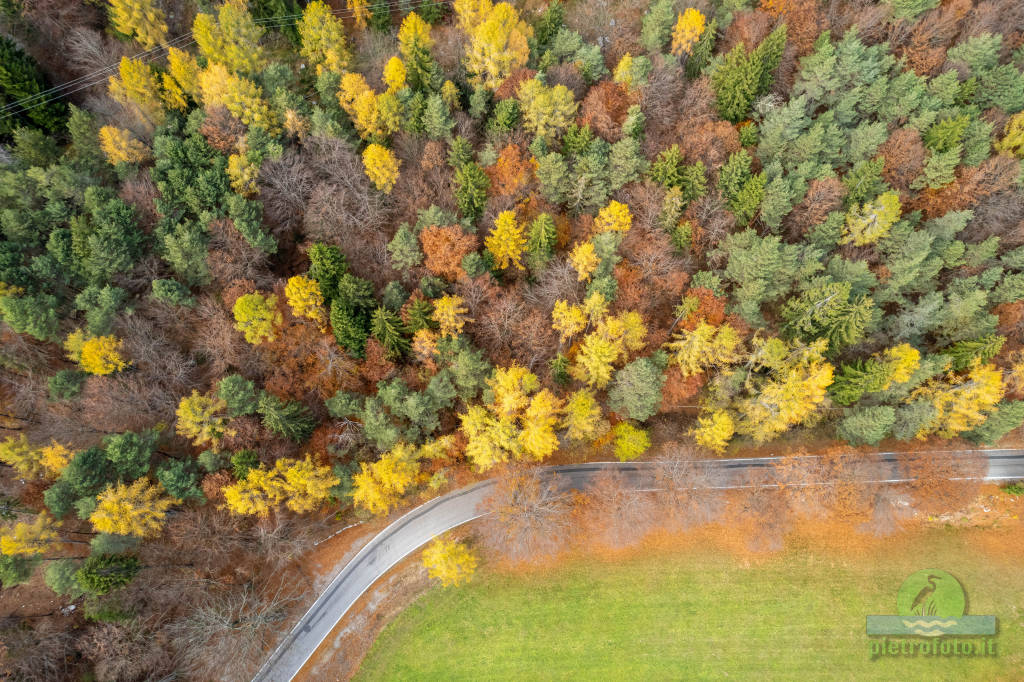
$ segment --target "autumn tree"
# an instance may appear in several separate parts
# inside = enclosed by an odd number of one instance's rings
[[[101,147],[108,161],[113,165],[120,163],[138,164],[149,160],[152,156],[148,147],[126,130],[105,125],[99,132]]]
[[[302,18],[296,24],[301,41],[301,54],[315,66],[319,75],[324,71],[340,73],[345,69],[351,58],[344,31],[343,21],[334,15],[326,4],[320,0],[314,0],[304,7]]]
[[[98,503],[89,520],[97,532],[133,536],[145,538],[159,535],[163,527],[167,509],[174,504],[174,500],[164,496],[163,491],[160,487],[149,483],[145,478],[140,478],[130,485],[120,482],[109,487],[97,497]]]
[[[531,27],[520,19],[518,12],[509,3],[501,2],[493,5],[488,1],[475,3],[471,1],[456,3],[455,10],[460,23],[468,38],[466,49],[466,67],[473,75],[474,84],[481,84],[492,90],[497,89],[505,78],[515,70],[526,65],[529,55],[528,39],[533,35]]]
[[[282,323],[282,316],[277,307],[277,296],[255,292],[241,296],[235,301],[232,310],[235,321],[235,328],[243,333],[247,342],[256,345],[276,339],[277,329]]]
[[[399,443],[373,463],[360,463],[360,471],[353,476],[353,501],[355,505],[374,514],[383,515],[399,504],[402,496],[419,482],[420,476],[419,450],[414,446],[404,443]]]
[[[434,301],[434,309],[431,315],[432,320],[439,325],[441,336],[456,336],[462,333],[465,323],[473,320],[466,317],[468,310],[464,305],[464,299],[459,296],[446,295]]]
[[[546,140],[552,139],[568,127],[577,111],[577,104],[571,92],[563,85],[548,86],[537,79],[529,79],[520,84],[517,94],[521,103],[525,127],[537,137]]]
[[[697,427],[691,432],[697,444],[719,454],[724,452],[729,442],[735,433],[735,422],[731,414],[725,410],[716,410],[707,415],[698,418]]]
[[[123,104],[131,106],[148,125],[155,126],[163,122],[164,118],[163,104],[160,97],[160,86],[155,72],[149,64],[144,61],[122,57],[118,69],[118,75],[109,77],[108,89],[112,98]]]
[[[1001,372],[993,365],[975,364],[965,376],[949,373],[944,377],[931,380],[911,394],[912,399],[928,401],[934,409],[932,418],[920,427],[916,437],[923,439],[934,433],[944,438],[953,438],[958,434],[977,427],[984,423],[989,413],[993,412],[1002,398],[1005,391]]]
[[[422,252],[425,257],[424,265],[431,273],[453,281],[466,274],[462,267],[463,258],[468,254],[475,251],[477,244],[476,236],[465,232],[460,225],[449,225],[447,226],[431,226],[422,230],[419,235],[419,240],[422,247]]]
[[[567,543],[570,527],[570,497],[561,490],[556,476],[544,476],[535,468],[511,470],[499,477],[490,496],[483,501],[480,508],[483,515],[480,529],[482,541],[488,548],[511,561],[520,562],[542,559],[555,554]]]
[[[856,247],[874,243],[886,236],[892,227],[899,219],[901,215],[901,205],[898,194],[894,192],[887,192],[878,196],[874,201],[852,209],[848,214],[843,230],[843,235],[841,243],[853,243]]]
[[[177,433],[192,440],[195,445],[200,446],[208,444],[217,449],[219,442],[224,436],[232,435],[233,431],[227,427],[228,417],[222,414],[229,404],[221,399],[217,399],[202,395],[193,389],[191,396],[182,397],[177,408],[176,415],[177,419],[176,428]]]
[[[520,270],[524,269],[521,258],[526,242],[523,232],[523,227],[517,221],[514,211],[502,211],[495,220],[494,226],[484,241],[485,246],[492,255],[498,268],[505,269],[512,266]]]
[[[304,459],[280,458],[270,470],[262,467],[251,469],[243,479],[222,489],[227,509],[236,515],[267,516],[282,503],[289,509],[297,513],[307,513],[318,508],[329,498],[331,491],[340,481],[330,467],[314,464],[308,454]]]
[[[362,155],[365,173],[377,189],[387,194],[391,192],[398,178],[400,162],[389,149],[375,143],[367,146]]]
[[[678,57],[688,56],[692,51],[706,28],[706,18],[701,12],[689,6],[683,13],[678,14],[677,19],[672,31],[671,53]]]
[[[250,13],[244,0],[226,0],[219,8],[216,18],[212,14],[201,13],[197,14],[193,23],[192,32],[195,40],[201,52],[209,61],[223,64],[229,71],[245,74],[256,74],[266,65],[266,59],[259,42],[265,30],[256,22]]]
[[[18,522],[11,527],[0,532],[0,555],[13,556],[36,557],[41,556],[55,547],[61,541],[55,528],[60,524],[48,514],[44,512],[35,517],[30,523]]]
[[[692,376],[713,368],[726,366],[739,360],[742,352],[742,342],[734,328],[727,323],[716,327],[701,321],[692,329],[682,329],[674,334],[673,338],[665,347],[669,354],[670,360],[680,368],[684,377]]]
[[[443,587],[456,586],[470,580],[478,564],[478,559],[465,543],[437,538],[422,552],[422,564],[428,571],[429,577],[438,580]]]
[[[285,288],[285,295],[290,308],[296,317],[306,318],[315,322],[321,331],[326,331],[327,315],[323,294],[317,281],[302,275],[297,275],[289,278]]]
[[[614,450],[616,458],[623,462],[635,460],[650,448],[650,439],[646,431],[627,422],[619,422],[612,430],[614,438]]]
[[[164,42],[167,30],[164,12],[157,7],[152,0],[110,0],[110,17],[113,27],[120,33],[126,36],[134,37],[144,49],[150,49]]]

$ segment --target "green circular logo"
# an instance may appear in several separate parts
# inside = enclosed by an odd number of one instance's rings
[[[964,615],[966,604],[965,592],[957,579],[945,571],[934,569],[925,569],[916,572],[908,577],[900,587],[897,598],[897,613],[902,616],[932,616],[942,618],[959,618]]]

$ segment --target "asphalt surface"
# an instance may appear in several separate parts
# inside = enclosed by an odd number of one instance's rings
[[[478,507],[494,486],[494,480],[487,480],[430,501],[408,512],[379,533],[341,570],[263,665],[254,678],[254,682],[288,682],[296,675],[351,607],[371,586],[394,566],[436,536],[482,516]],[[544,468],[545,474],[557,474],[560,486],[566,489],[582,489],[601,470],[614,469],[624,474],[636,488],[654,487],[653,464],[643,462],[604,462]],[[1024,480],[1024,450],[984,450],[988,463],[986,481]],[[748,472],[770,466],[778,457],[710,460],[720,471],[718,488],[746,487]],[[875,473],[867,482],[901,482],[896,465],[904,453],[879,453],[876,457]]]

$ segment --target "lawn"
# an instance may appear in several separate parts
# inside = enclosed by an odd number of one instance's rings
[[[805,541],[767,560],[749,562],[718,549],[657,550],[611,563],[593,558],[573,560],[549,571],[517,576],[483,569],[469,586],[428,592],[383,631],[360,669],[357,680],[690,679],[743,679],[912,680],[1019,679],[1024,666],[1024,576],[1008,552],[996,557],[980,550],[968,535],[995,531],[958,531],[938,529],[875,544],[870,551],[827,552]],[[977,659],[919,658],[870,660],[864,617],[868,614],[895,614],[897,589],[905,577],[921,568],[943,568],[957,577],[967,590],[970,614],[994,614],[999,618],[998,657]]]

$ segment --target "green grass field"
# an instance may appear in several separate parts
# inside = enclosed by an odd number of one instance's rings
[[[1014,680],[1024,675],[1024,576],[1017,565],[987,556],[970,547],[958,531],[933,530],[877,553],[854,553],[838,558],[806,547],[793,549],[748,568],[733,556],[713,550],[651,554],[614,563],[593,559],[573,561],[549,572],[520,576],[482,570],[468,587],[431,590],[389,625],[374,645],[355,679],[372,680],[702,679],[915,680]],[[955,575],[966,588],[969,614],[995,614],[999,620],[996,659],[890,658],[871,661],[864,617],[869,614],[895,614],[897,590],[904,578],[920,568],[942,568]]]

